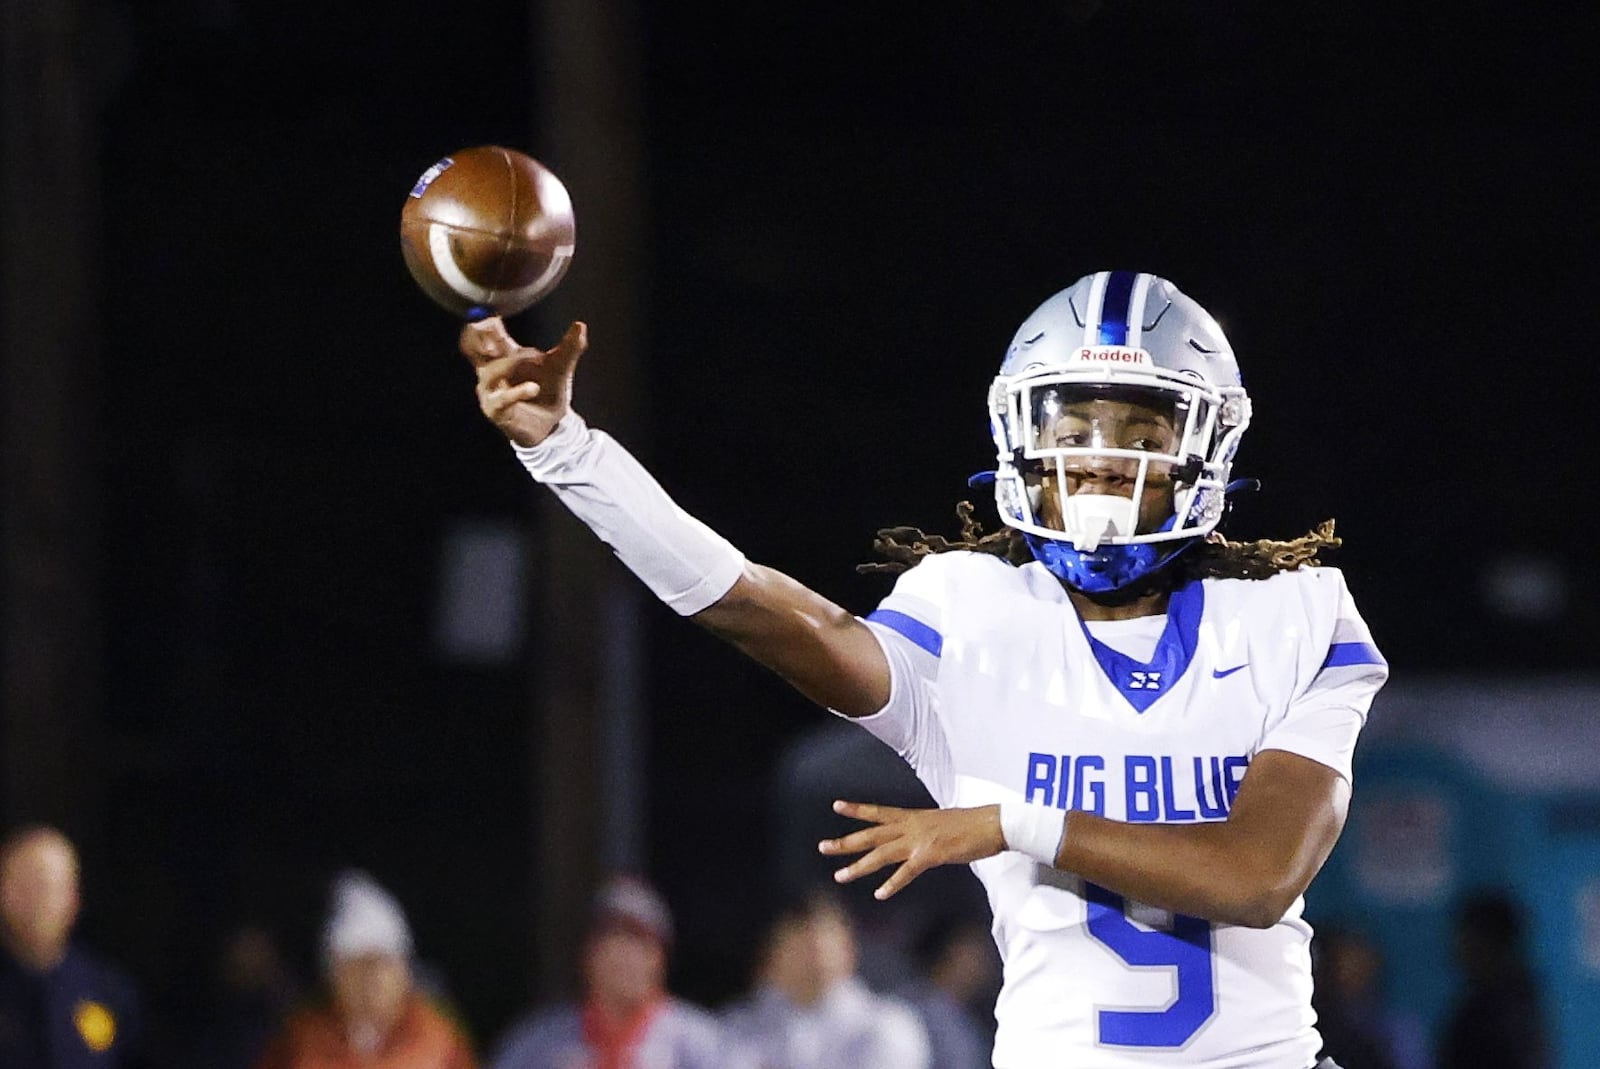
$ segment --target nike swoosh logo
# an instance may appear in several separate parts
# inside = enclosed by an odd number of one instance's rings
[[[1248,661],[1237,666],[1226,669],[1217,669],[1213,671],[1213,678],[1220,679],[1230,675],[1248,666]]]

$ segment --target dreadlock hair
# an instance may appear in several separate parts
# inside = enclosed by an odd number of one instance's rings
[[[1192,548],[1177,557],[1170,573],[1178,583],[1207,578],[1228,579],[1264,579],[1281,572],[1320,565],[1319,554],[1323,549],[1340,547],[1342,540],[1335,535],[1335,521],[1329,518],[1302,536],[1286,541],[1263,539],[1250,542],[1232,542],[1214,530]],[[907,570],[927,555],[955,550],[966,550],[991,554],[1019,566],[1035,559],[1019,531],[1006,526],[987,535],[973,514],[974,506],[963,500],[955,506],[961,529],[960,538],[953,540],[912,527],[893,527],[877,531],[873,549],[887,560],[861,564],[855,569],[861,573],[898,573]]]

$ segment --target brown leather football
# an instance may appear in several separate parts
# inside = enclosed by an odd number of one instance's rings
[[[499,146],[478,146],[452,153],[426,170],[412,188],[402,209],[400,235],[404,259],[413,277],[427,295],[454,314],[470,320],[519,313],[551,292],[567,272],[575,247],[575,220],[568,191],[552,172],[525,154]]]

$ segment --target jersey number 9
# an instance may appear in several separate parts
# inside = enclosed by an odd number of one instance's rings
[[[1176,997],[1167,1008],[1156,1010],[1107,1009],[1098,1011],[1098,1033],[1101,1044],[1133,1047],[1176,1048],[1185,1045],[1217,1011],[1212,958],[1212,928],[1207,920],[1174,913],[1171,930],[1149,930],[1136,925],[1127,917],[1125,898],[1091,883],[1084,884],[1088,908],[1088,928],[1091,935],[1131,966],[1174,968],[1176,975]]]

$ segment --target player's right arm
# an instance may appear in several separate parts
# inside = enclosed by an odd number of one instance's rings
[[[477,397],[483,414],[509,438],[530,474],[547,485],[665,602],[782,676],[813,701],[851,717],[870,715],[885,706],[890,696],[890,670],[883,651],[867,626],[848,612],[778,570],[746,561],[731,545],[675,506],[650,476],[608,436],[587,429],[570,409],[575,367],[587,344],[585,325],[575,322],[552,350],[520,347],[497,317],[463,327],[459,346],[477,370]]]

